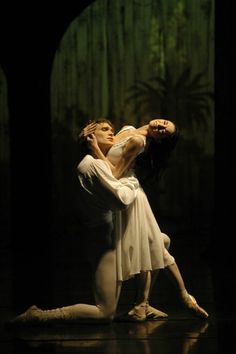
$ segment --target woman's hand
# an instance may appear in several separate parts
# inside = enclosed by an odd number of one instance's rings
[[[80,134],[80,138],[81,138],[85,140],[87,140],[87,137],[94,133],[96,129],[97,123],[95,122],[88,124],[82,131]]]
[[[87,145],[90,151],[92,156],[96,159],[100,159],[107,162],[109,165],[112,172],[113,173],[115,169],[115,168],[111,162],[106,157],[101,150],[98,144],[96,136],[92,133],[93,134],[89,134],[86,138]]]

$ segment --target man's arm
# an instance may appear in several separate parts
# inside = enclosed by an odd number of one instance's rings
[[[123,178],[119,180],[114,177],[109,166],[107,162],[99,159],[95,159],[91,156],[87,155],[87,161],[86,171],[89,165],[89,174],[98,179],[101,184],[104,188],[104,192],[109,191],[112,199],[111,204],[118,208],[125,207],[132,203],[136,197],[139,184],[138,180],[134,177],[127,178]],[[80,164],[77,169],[78,174],[82,173],[81,174],[86,177],[85,169],[83,169]]]

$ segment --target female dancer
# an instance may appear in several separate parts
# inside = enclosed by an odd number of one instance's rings
[[[168,252],[170,241],[169,237],[161,232],[152,211],[143,189],[139,185],[137,196],[134,202],[124,211],[118,211],[116,214],[117,218],[116,236],[118,240],[117,246],[118,272],[118,280],[126,280],[138,273],[144,278],[145,287],[139,291],[138,298],[138,304],[129,313],[130,317],[139,320],[144,320],[147,318],[153,318],[164,317],[163,313],[151,307],[148,302],[155,275],[151,284],[150,271],[161,269],[165,269],[170,275],[176,286],[183,304],[197,316],[204,318],[208,317],[207,312],[198,305],[194,297],[187,292],[184,281],[175,260]],[[157,175],[165,165],[166,162],[177,141],[178,136],[178,132],[174,123],[168,120],[160,119],[153,119],[148,124],[136,129],[131,126],[127,126],[121,129],[115,136],[116,140],[115,144],[110,148],[106,156],[104,156],[96,143],[96,139],[93,134],[93,131],[96,127],[96,121],[87,126],[83,132],[85,138],[89,137],[93,155],[105,160],[109,162],[114,175],[118,178],[125,176],[135,176],[134,170],[141,166],[145,169],[146,173],[150,172],[148,177]]]

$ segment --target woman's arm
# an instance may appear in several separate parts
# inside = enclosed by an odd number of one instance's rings
[[[120,159],[116,165],[113,165],[100,149],[97,143],[97,140],[94,134],[89,135],[87,139],[91,153],[94,158],[97,158],[108,162],[114,177],[118,178],[118,179],[125,175],[125,174],[132,166],[137,156],[143,148],[144,146],[144,141],[142,137],[137,135],[132,136],[126,143],[123,153]]]
[[[116,165],[113,165],[110,160],[106,157],[100,149],[98,145],[97,140],[95,136],[91,131],[92,130],[94,131],[95,126],[89,125],[86,132],[84,132],[84,138],[86,138],[91,154],[94,158],[97,158],[108,162],[114,177],[121,178],[132,166],[137,156],[144,147],[144,141],[140,134],[138,136],[136,133],[137,130],[130,132],[124,131],[124,135],[123,133],[118,134],[123,138],[132,134],[130,138],[126,143],[123,153],[120,159]]]
[[[123,153],[120,159],[115,167],[115,169],[113,173],[116,178],[121,178],[132,166],[136,158],[144,146],[144,141],[142,137],[137,135],[136,136],[134,135],[126,142]]]
[[[116,169],[115,167],[103,153],[100,148],[97,142],[96,136],[93,134],[89,134],[91,135],[88,135],[86,139],[87,139],[87,143],[93,157],[97,159],[100,159],[107,162],[109,165],[114,176],[115,170]]]

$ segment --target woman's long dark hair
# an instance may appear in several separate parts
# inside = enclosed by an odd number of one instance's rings
[[[159,179],[164,171],[168,165],[168,161],[172,152],[176,145],[179,138],[179,130],[175,125],[175,132],[171,134],[163,136],[159,139],[154,139],[150,137],[147,138],[146,146],[144,152],[139,155],[136,160],[135,168],[137,176],[141,184],[145,185],[153,183]]]

